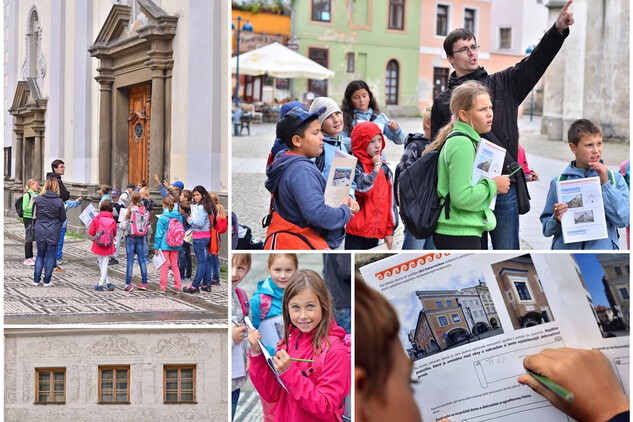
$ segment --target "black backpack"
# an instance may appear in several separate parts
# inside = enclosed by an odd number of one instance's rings
[[[441,150],[430,151],[418,159],[405,171],[401,173],[398,183],[398,191],[400,215],[407,230],[417,239],[425,239],[433,235],[442,210],[445,207],[445,218],[449,220],[450,198],[448,194],[442,205],[437,192],[438,180],[438,161]],[[467,136],[458,132],[453,132],[446,139],[459,135]]]
[[[430,142],[430,139],[425,137],[420,133],[409,133],[405,141],[403,153],[399,162],[396,167],[393,181],[394,197],[395,205],[399,207],[398,184],[399,180],[402,173],[421,157],[424,150]]]
[[[15,204],[15,209],[19,218],[23,218],[23,203],[24,197],[26,194],[25,195],[18,198],[16,199]],[[30,193],[29,196],[30,198]]]

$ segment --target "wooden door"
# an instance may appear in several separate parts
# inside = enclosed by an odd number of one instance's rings
[[[149,158],[150,136],[151,106],[151,84],[144,85],[130,88],[129,105],[128,130],[128,183],[136,184],[142,180],[149,184]]]

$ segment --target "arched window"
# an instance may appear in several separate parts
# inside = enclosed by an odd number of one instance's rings
[[[387,65],[386,69],[385,90],[385,96],[386,104],[395,105],[399,104],[398,103],[399,71],[399,66],[396,60],[390,60]]]
[[[42,30],[37,9],[33,6],[29,11],[28,16],[26,36],[26,57],[23,65],[22,72],[23,79],[31,78],[35,79],[42,78],[46,72],[46,66],[44,57],[42,53]]]

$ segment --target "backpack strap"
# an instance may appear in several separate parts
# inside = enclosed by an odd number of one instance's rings
[[[260,320],[263,321],[271,310],[272,302],[272,296],[265,294],[261,293],[263,294],[260,294]]]
[[[242,289],[238,287],[236,287],[236,292],[242,308],[243,314],[244,316],[248,316],[248,315],[250,308],[250,303],[247,296],[246,292]]]

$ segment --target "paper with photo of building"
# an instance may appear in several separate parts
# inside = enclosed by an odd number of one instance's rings
[[[568,210],[562,215],[561,224],[563,239],[564,243],[569,243],[608,238],[604,207],[599,176],[590,178],[556,181],[556,187],[558,202],[567,204]]]
[[[337,149],[334,153],[334,157],[331,164],[330,171],[328,176],[324,195],[326,204],[333,207],[339,207],[345,199],[349,196],[354,175],[357,158]]]
[[[485,139],[481,138],[478,143],[473,167],[472,182],[473,187],[482,179],[487,178],[491,179],[500,175],[501,175],[506,152],[504,148],[493,143]],[[490,209],[494,210],[496,203],[496,194],[489,207]]]
[[[541,396],[515,381],[525,371],[522,363],[524,357],[546,348],[569,347],[600,348],[613,364],[615,370],[622,374],[627,370],[629,347],[628,337],[604,338],[598,328],[572,254],[458,254],[437,252],[426,254],[398,254],[361,267],[360,271],[367,283],[387,297],[396,310],[401,326],[399,337],[414,363],[412,378],[418,380],[414,394],[424,420],[439,420],[445,417],[453,421],[487,421],[492,411],[498,420],[511,417],[514,422],[525,422],[537,420],[562,421],[570,420]],[[629,377],[622,375],[620,379],[624,389],[628,392]],[[489,331],[478,332],[486,323]],[[493,320],[499,325],[493,329]],[[484,311],[485,319],[479,315]]]

